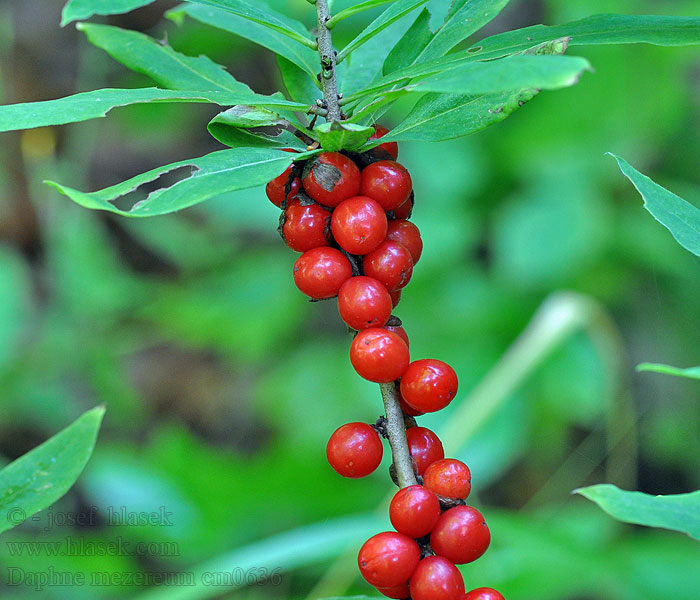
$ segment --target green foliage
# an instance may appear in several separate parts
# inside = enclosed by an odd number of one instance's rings
[[[668,365],[651,363],[643,363],[637,366],[637,371],[644,372],[652,372],[671,375],[681,377],[693,379],[700,379],[700,367],[684,368],[679,368]]]
[[[700,211],[696,208],[678,196],[667,190],[636,170],[623,159],[613,155],[623,173],[633,184],[644,200],[644,206],[654,218],[668,229],[680,245],[697,256],[700,256]]]
[[[62,14],[61,26],[65,26],[71,22],[89,18],[95,15],[108,15],[125,13],[150,4],[156,0],[69,0],[64,7]]]
[[[316,130],[323,148],[330,151],[338,151],[343,149],[354,150],[360,149],[374,132],[372,127],[363,126],[351,123],[344,123],[335,121],[331,123],[325,123],[318,126]]]
[[[657,527],[684,532],[696,539],[700,540],[700,491],[684,494],[661,496],[653,496],[639,492],[621,490],[614,485],[602,484],[574,490],[579,494],[598,504],[603,510],[615,518],[625,522],[652,527]]]
[[[0,523],[0,533],[22,523],[26,519],[57,501],[70,489],[82,472],[93,451],[100,425],[105,411],[104,407],[98,407],[84,414],[72,424],[39,446],[8,465],[0,471],[0,512],[2,516]]]

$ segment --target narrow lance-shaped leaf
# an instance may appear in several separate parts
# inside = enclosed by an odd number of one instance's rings
[[[700,540],[700,491],[683,494],[654,496],[634,491],[624,491],[611,484],[601,484],[578,489],[573,492],[580,494],[599,505],[602,509],[613,517],[624,522],[679,531],[685,533],[694,538]]]
[[[693,379],[700,379],[700,366],[689,368],[679,368],[668,365],[655,363],[642,363],[637,366],[637,371],[644,372],[652,372]]]
[[[371,23],[338,54],[338,61],[341,62],[351,53],[374,36],[403,16],[427,2],[427,0],[398,0],[393,4]]]
[[[676,195],[657,184],[648,177],[636,170],[623,159],[611,154],[616,160],[622,172],[633,184],[644,200],[644,206],[658,222],[668,229],[680,245],[697,256],[700,256],[700,210]]]
[[[107,52],[112,57],[134,71],[147,75],[159,85],[170,89],[189,90],[214,90],[253,93],[247,85],[239,82],[222,67],[205,56],[190,57],[175,51],[168,45],[157,41],[141,33],[111,26],[86,23],[78,23],[77,28],[85,33],[91,43]]]
[[[42,444],[16,460],[0,471],[0,533],[22,523],[27,518],[57,501],[66,493],[79,477],[92,453],[103,416],[105,411],[104,407],[99,407],[85,413],[72,424]]]
[[[87,208],[109,211],[123,216],[140,217],[154,216],[174,212],[197,204],[224,193],[262,185],[278,175],[294,160],[303,159],[316,153],[310,152],[291,155],[271,148],[236,148],[215,152],[199,158],[181,161],[154,169],[116,185],[93,193],[84,193],[54,182],[46,182],[77,203]],[[158,189],[128,210],[119,209],[112,202],[125,196],[139,187],[179,168],[191,168],[191,172],[182,179],[169,187]]]
[[[290,98],[295,101],[308,103],[310,106],[314,104],[315,100],[322,97],[321,91],[314,82],[316,79],[309,76],[307,72],[300,68],[294,63],[283,56],[277,54],[277,61],[284,85]]]
[[[480,41],[466,52],[479,59],[492,58],[525,50],[535,45],[562,37],[571,37],[570,46],[588,45],[646,43],[664,46],[679,46],[700,44],[700,17],[622,15],[604,14],[589,17],[562,25],[552,26],[537,25],[495,35]]]
[[[73,21],[87,19],[95,15],[103,15],[122,14],[147,5],[152,3],[156,0],[69,0],[62,11],[61,27]]]
[[[278,114],[260,107],[237,105],[215,116],[208,124],[208,130],[213,137],[225,145],[232,147],[288,147],[302,149],[307,146],[288,129],[289,123]]]
[[[430,29],[431,12],[425,7],[411,26],[404,35],[394,46],[389,53],[383,65],[382,73],[386,75],[413,63],[421,52],[433,37],[433,33]]]
[[[166,16],[178,24],[183,22],[185,15],[207,25],[229,32],[258,44],[285,58],[303,70],[311,79],[320,71],[318,52],[285,36],[281,36],[275,31],[265,26],[238,15],[213,6],[193,4],[184,4],[167,12]],[[298,23],[298,27],[304,27]]]
[[[273,108],[300,110],[306,106],[282,99],[254,94],[240,94],[232,92],[163,90],[156,88],[139,88],[135,89],[106,89],[81,93],[56,100],[0,106],[0,132],[72,123],[103,117],[113,108],[141,103],[162,102],[208,102],[224,106],[239,104],[251,104]]]

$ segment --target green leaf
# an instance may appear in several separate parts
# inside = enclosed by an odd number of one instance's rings
[[[700,43],[700,17],[648,16],[604,14],[589,17],[562,25],[552,26],[537,25],[495,35],[482,40],[467,51],[479,59],[492,58],[525,50],[535,45],[559,38],[570,36],[570,46],[586,45],[646,43],[664,46],[692,45]]]
[[[624,491],[611,484],[601,484],[573,490],[599,505],[603,510],[616,519],[624,522],[653,527],[658,527],[683,532],[696,539],[700,540],[700,491],[683,494],[661,496],[654,496],[634,491]]]
[[[623,159],[610,153],[616,159],[622,172],[633,184],[644,200],[644,206],[653,217],[669,230],[678,243],[687,250],[700,257],[700,210],[676,195],[657,184],[648,177],[637,171]]]
[[[292,40],[261,24],[249,20],[244,17],[213,6],[192,4],[185,4],[167,12],[166,16],[176,22],[181,22],[185,15],[202,23],[240,36],[268,49],[292,62],[313,78],[320,69],[318,53],[305,45],[301,45]],[[294,28],[303,31],[303,25],[295,23]]]
[[[326,23],[327,29],[332,29],[338,23],[347,18],[394,1],[396,0],[367,0],[364,2],[360,2],[340,11],[331,17]]]
[[[314,82],[316,79],[309,76],[310,75],[291,61],[278,54],[276,58],[280,71],[284,85],[290,98],[295,101],[307,104],[309,106],[314,105],[315,101],[322,96],[320,89]]]
[[[418,7],[427,2],[427,0],[398,0],[393,4],[371,23],[338,54],[338,62],[341,62],[351,53],[394,22]]]
[[[469,63],[422,80],[417,83],[409,85],[406,89],[412,92],[434,92],[467,94],[481,94],[532,88],[539,89],[557,89],[575,84],[583,72],[592,68],[585,58],[560,56],[536,56],[522,55],[494,61]]]
[[[637,371],[642,372],[653,372],[694,379],[700,379],[700,367],[684,368],[680,368],[658,363],[642,363],[637,366]]]
[[[186,1],[218,8],[237,16],[241,17],[251,23],[257,24],[283,35],[311,49],[316,49],[316,42],[311,39],[305,27],[299,22],[266,6],[263,2],[257,1],[253,4],[242,0],[184,0]]]
[[[389,53],[384,63],[382,73],[386,75],[411,64],[416,60],[418,56],[433,37],[433,33],[429,26],[431,14],[427,8],[424,8],[411,26],[401,39],[396,43]]]
[[[283,99],[253,94],[212,91],[190,91],[164,90],[156,88],[139,88],[135,89],[106,89],[81,93],[56,100],[0,106],[0,132],[72,123],[106,116],[111,109],[138,103],[163,102],[209,102],[223,106],[238,104],[251,104],[276,108],[299,110],[306,107]]]
[[[61,27],[73,21],[87,19],[95,15],[103,15],[122,14],[147,5],[152,3],[156,0],[69,0],[62,11]]]
[[[443,25],[436,32],[430,41],[417,57],[415,62],[421,62],[440,57],[462,41],[480,29],[498,15],[504,7],[508,4],[509,0],[456,0],[451,6]]]
[[[170,89],[187,90],[207,90],[230,91],[245,93],[254,93],[247,85],[239,82],[222,67],[205,56],[190,57],[177,52],[166,44],[157,41],[141,33],[111,26],[86,23],[79,23],[76,28],[85,33],[90,42],[105,51],[116,60],[134,71],[147,75],[160,86]]]
[[[326,151],[355,150],[359,149],[369,138],[374,132],[374,128],[351,123],[343,123],[336,121],[319,125],[315,129],[319,136],[322,148]]]
[[[145,217],[165,214],[181,210],[227,192],[249,188],[264,184],[281,173],[292,161],[291,155],[272,148],[235,148],[215,152],[199,158],[181,161],[157,168],[118,184],[93,193],[84,193],[53,182],[47,183],[82,206],[93,209],[104,210],[129,217]],[[137,203],[129,210],[123,210],[111,203],[147,183],[152,182],[162,175],[183,167],[192,167],[192,172],[174,184],[154,191],[144,200]],[[307,158],[316,152],[309,152],[293,155],[294,160]]]
[[[238,105],[215,116],[208,125],[208,130],[213,137],[222,143],[231,147],[282,147],[305,148],[304,144],[286,128],[290,124],[276,113],[262,108],[243,105]],[[247,132],[246,129],[265,128]]]
[[[39,511],[49,506],[63,496],[75,482],[83,470],[92,453],[103,416],[105,411],[105,407],[98,407],[85,413],[72,424],[42,444],[13,462],[0,471],[0,533],[19,524]]]

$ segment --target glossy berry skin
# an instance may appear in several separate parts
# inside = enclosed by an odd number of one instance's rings
[[[338,292],[338,309],[341,317],[346,324],[353,329],[358,330],[381,327],[386,323],[391,315],[392,306],[390,294],[379,281],[370,277],[362,276],[355,276],[345,281]]]
[[[409,580],[420,560],[420,550],[415,540],[400,533],[394,532],[384,532],[372,536],[361,548],[358,555],[358,563],[361,574],[366,581],[377,588],[391,588],[404,584]]]
[[[329,228],[331,213],[316,203],[304,206],[301,205],[299,199],[292,199],[288,203],[282,228],[282,234],[286,243],[290,249],[299,252],[305,252],[314,248],[329,245],[330,235]]]
[[[266,188],[266,194],[269,199],[275,206],[280,207],[285,198],[285,189],[291,173],[292,166],[289,166],[282,174],[267,183]],[[297,176],[292,181],[288,198],[289,199],[293,198],[298,193],[301,186],[301,181]]]
[[[410,196],[412,189],[412,182],[408,171],[399,163],[392,161],[379,161],[368,165],[361,173],[361,194],[372,198],[381,204],[385,211],[394,210],[403,204]]]
[[[429,429],[424,427],[414,427],[407,429],[406,433],[409,450],[415,464],[417,474],[423,476],[426,470],[431,464],[444,458],[444,449],[442,444],[437,435]]]
[[[406,220],[410,218],[412,214],[414,205],[414,198],[412,193],[411,195],[403,204],[398,207],[393,211],[394,215],[394,219]]]
[[[392,304],[394,308],[399,304],[401,297],[401,290],[397,290],[395,291],[391,291],[390,294],[392,300]]]
[[[419,230],[413,223],[405,220],[394,220],[388,222],[387,236],[387,240],[391,240],[400,243],[408,249],[412,257],[414,265],[418,262],[422,253],[423,245]]]
[[[392,240],[386,240],[373,250],[365,255],[363,262],[363,267],[365,274],[378,280],[390,291],[396,291],[407,285],[411,278],[413,271],[413,260],[409,251],[406,247]]]
[[[303,185],[307,194],[314,200],[325,206],[334,207],[338,206],[342,201],[359,194],[360,186],[360,171],[353,161],[344,155],[336,152],[326,152],[318,155],[309,168],[304,172]]]
[[[397,531],[413,538],[420,538],[430,533],[440,517],[441,513],[440,502],[435,494],[421,485],[413,485],[399,490],[392,499],[389,511],[391,523]]]
[[[386,215],[380,204],[371,198],[364,196],[356,196],[342,201],[333,212],[331,223],[332,234],[338,244],[345,250],[351,254],[364,255],[378,247],[385,239],[388,225]]]
[[[404,341],[396,334],[381,328],[372,328],[361,331],[353,340],[350,351],[350,360],[357,373],[363,378],[376,383],[388,383],[400,378],[410,361],[409,350]]]
[[[476,509],[470,506],[456,506],[448,510],[441,515],[431,534],[431,545],[436,554],[443,556],[457,564],[464,564],[474,561],[484,554],[490,543],[491,536],[482,514]]]
[[[404,600],[410,598],[410,591],[408,583],[405,583],[398,586],[382,588],[376,588],[380,593],[389,598],[397,600]]]
[[[395,333],[401,337],[409,348],[410,348],[409,338],[405,330],[402,326],[390,325],[384,325],[383,328],[394,333]]]
[[[401,393],[406,403],[415,409],[424,412],[435,412],[447,406],[455,396],[458,388],[458,380],[455,372],[448,364],[436,359],[421,359],[411,363],[401,379]]]
[[[400,397],[400,405],[402,410],[404,414],[415,417],[423,415],[424,413],[417,411],[411,407]]]
[[[365,477],[374,471],[381,463],[383,452],[382,442],[377,432],[369,424],[356,422],[343,425],[332,434],[327,444],[326,453],[328,461],[332,468],[343,477],[354,478]]]
[[[352,268],[347,258],[338,250],[327,247],[317,247],[302,254],[294,264],[293,273],[295,283],[301,292],[315,299],[324,299],[336,296],[343,283],[352,276]]]
[[[412,576],[410,582],[411,600],[463,600],[465,588],[461,574],[455,565],[445,557],[439,556],[428,556],[421,561]]]
[[[386,152],[395,160],[397,159],[398,155],[398,144],[395,142],[388,142],[381,144],[377,147],[382,149]],[[378,139],[386,135],[389,131],[387,128],[377,124],[372,125],[375,131],[370,137],[369,140],[373,140]]]
[[[466,593],[464,600],[505,600],[505,597],[497,591],[491,588],[485,587],[474,589]]]
[[[471,474],[469,469],[466,464],[456,459],[441,459],[430,464],[426,469],[424,473],[424,485],[440,496],[455,499],[466,499],[471,491]]]

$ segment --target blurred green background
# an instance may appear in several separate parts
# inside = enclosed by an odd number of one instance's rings
[[[0,465],[17,458],[97,403],[109,406],[95,453],[77,486],[51,510],[4,534],[0,547],[0,588],[4,597],[89,598],[304,598],[371,593],[356,573],[355,552],[369,535],[389,527],[385,501],[391,487],[386,464],[364,481],[341,480],[325,462],[325,444],[332,430],[347,421],[374,421],[381,412],[379,390],[354,374],[347,357],[349,340],[332,301],[308,304],[290,277],[295,256],[276,235],[277,211],[260,189],[231,194],[171,216],[133,221],[79,208],[41,184],[46,177],[92,191],[151,168],[220,149],[204,127],[217,108],[197,105],[143,105],[116,110],[105,120],[3,135],[0,147]],[[604,152],[614,152],[696,205],[700,199],[700,60],[697,48],[635,46],[574,48],[596,67],[571,89],[543,93],[508,120],[472,137],[438,144],[402,143],[399,158],[411,171],[417,196],[413,219],[422,231],[426,251],[396,313],[405,323],[414,357],[436,357],[452,363],[460,377],[461,397],[446,410],[418,421],[446,435],[446,451],[473,468],[473,503],[484,512],[494,539],[485,557],[463,569],[468,588],[493,585],[510,600],[699,599],[700,553],[697,543],[680,534],[619,524],[570,490],[601,481],[654,494],[687,492],[700,487],[699,384],[633,370],[643,360],[690,366],[700,362],[700,267],[642,207],[641,200]],[[151,85],[87,43],[72,25],[60,30],[59,0],[6,0],[0,4],[0,102],[7,103],[51,99],[90,89]],[[280,88],[274,55],[250,43],[188,20],[180,29],[161,17],[174,3],[159,0],[143,10],[99,20],[145,32],[190,55],[205,53],[261,93]],[[693,15],[697,0],[515,0],[478,37],[537,23],[556,24],[602,12]],[[109,521],[109,509],[173,514],[159,525],[121,526]],[[144,595],[145,574],[191,573],[195,582]],[[236,583],[255,572],[267,581],[240,590],[201,583],[202,571],[227,572]],[[311,25],[314,11],[306,1],[276,1],[274,6]],[[333,33],[340,47],[374,14],[352,17]],[[107,585],[81,585],[74,574],[111,573]],[[53,568],[74,585],[40,585]],[[61,543],[55,553],[27,542]],[[66,542],[79,540],[83,551],[65,552]],[[98,549],[120,542],[129,552]],[[335,11],[353,2],[336,0]]]

